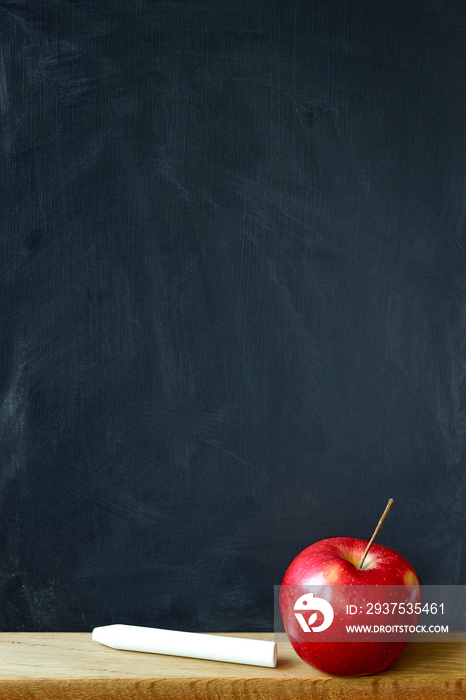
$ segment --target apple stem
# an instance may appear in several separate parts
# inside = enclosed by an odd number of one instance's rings
[[[389,511],[394,502],[393,498],[390,498],[384,511],[369,541],[365,550],[362,558],[357,568],[361,569],[371,546],[377,535],[382,526],[383,522]]]

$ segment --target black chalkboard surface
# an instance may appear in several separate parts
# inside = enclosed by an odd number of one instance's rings
[[[458,0],[308,0],[152,0],[97,2],[53,0],[0,0],[0,242],[0,630],[79,630],[116,622],[201,631],[272,630],[273,589],[298,551],[317,540],[341,534],[368,539],[389,497],[396,503],[377,540],[407,556],[425,583],[466,583],[465,533],[466,190],[466,5]]]

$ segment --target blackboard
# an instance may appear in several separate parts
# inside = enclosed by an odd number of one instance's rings
[[[466,190],[466,8],[460,0],[286,0],[145,0],[104,2],[1,0],[0,5],[0,241],[0,630],[80,630],[117,622],[201,631],[268,631],[273,627],[273,591],[296,553],[316,540],[341,534],[368,539],[389,497],[396,502],[377,540],[403,553],[427,584],[466,584],[465,533]]]

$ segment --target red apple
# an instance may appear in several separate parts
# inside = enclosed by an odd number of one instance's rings
[[[420,614],[421,598],[421,586],[416,572],[406,559],[396,552],[382,545],[372,544],[364,560],[362,567],[358,568],[368,545],[367,541],[346,537],[336,537],[320,541],[306,548],[292,561],[285,574],[280,591],[280,611],[287,635],[297,654],[310,665],[329,674],[353,676],[377,673],[391,665],[405,649]],[[347,624],[362,624],[389,627],[391,634],[348,634]],[[306,604],[313,613],[306,622]],[[330,601],[329,616],[325,617],[325,608]],[[312,589],[311,599],[304,593]]]

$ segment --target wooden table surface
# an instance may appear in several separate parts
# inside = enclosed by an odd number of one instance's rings
[[[406,700],[434,700],[442,698],[466,698],[466,635],[456,636],[457,642],[412,642],[401,658],[388,670],[376,675],[357,678],[336,678],[317,672],[298,658],[287,642],[278,643],[278,663],[276,669],[115,650],[91,641],[91,633],[0,633],[0,700],[32,699],[51,700],[66,698],[77,700],[142,699],[163,698],[170,700],[201,700],[205,698],[223,700],[279,700],[322,699],[330,700],[399,699]],[[262,639],[274,639],[272,634],[242,634],[234,635]]]

